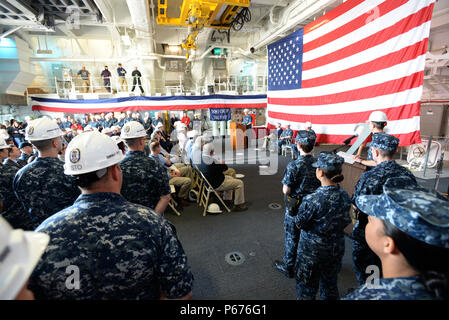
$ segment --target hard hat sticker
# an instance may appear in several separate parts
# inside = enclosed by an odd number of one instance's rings
[[[29,135],[32,135],[34,132],[34,127],[29,127],[28,132]]]
[[[77,147],[77,149],[72,150],[70,154],[70,161],[73,163],[77,163],[80,159],[80,151]]]
[[[128,127],[127,125],[125,128],[125,133],[129,133],[130,129],[129,125]]]

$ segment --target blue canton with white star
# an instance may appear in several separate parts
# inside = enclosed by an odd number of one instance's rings
[[[288,90],[301,88],[303,49],[303,29],[299,29],[299,30],[269,45],[268,46],[268,90]]]

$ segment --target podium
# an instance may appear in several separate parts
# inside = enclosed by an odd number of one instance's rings
[[[246,125],[241,124],[236,122],[230,122],[230,131],[231,145],[233,150],[244,149],[248,148],[248,143],[246,135]]]
[[[361,175],[366,171],[366,166],[355,162],[352,164],[345,162],[342,167],[342,173],[344,177],[344,179],[340,184],[343,189],[351,196],[352,196],[354,192],[355,186],[359,180]]]

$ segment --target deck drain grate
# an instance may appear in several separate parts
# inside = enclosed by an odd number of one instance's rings
[[[267,206],[271,209],[278,210],[282,208],[283,207],[279,204],[277,203],[271,203]]]
[[[239,252],[231,252],[225,255],[225,260],[228,264],[236,266],[239,265],[243,264],[243,263],[245,260],[245,258],[243,254]]]

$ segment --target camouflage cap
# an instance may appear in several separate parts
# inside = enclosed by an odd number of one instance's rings
[[[434,194],[419,190],[402,189],[392,188],[384,186],[382,195],[363,195],[356,198],[356,206],[363,212],[367,214],[389,222],[397,228],[412,237],[428,244],[449,249],[449,202],[439,198]]]
[[[316,135],[312,132],[304,130],[300,130],[297,132],[296,139],[297,144],[298,142],[304,145],[314,145],[316,140]]]
[[[330,152],[320,152],[320,153],[316,162],[312,164],[313,167],[318,168],[335,171],[333,170],[339,170],[341,169],[345,159],[340,156]]]
[[[368,143],[367,146],[376,148],[377,149],[389,151],[396,151],[398,147],[399,143],[399,139],[391,135],[384,133],[377,133],[372,135],[372,142]]]

